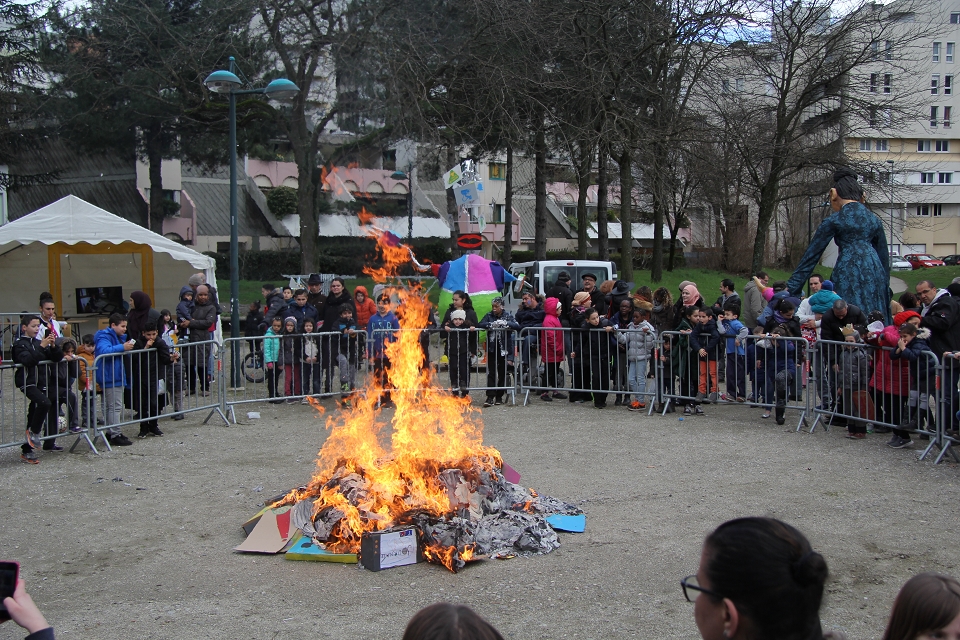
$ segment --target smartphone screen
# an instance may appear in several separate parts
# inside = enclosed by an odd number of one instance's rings
[[[9,616],[6,609],[3,605],[3,599],[7,597],[12,597],[17,583],[19,571],[19,564],[15,562],[5,561],[0,561],[0,622],[9,620]]]

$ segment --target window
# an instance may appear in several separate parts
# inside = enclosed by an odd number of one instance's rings
[[[875,106],[870,106],[868,110],[868,122],[869,126],[874,128],[878,126],[878,120],[877,116],[878,108]]]
[[[934,204],[932,208],[932,214],[934,217],[938,217],[942,216],[942,204]]]
[[[859,151],[871,151],[871,139],[861,139],[859,145]]]
[[[879,59],[879,42],[875,41],[870,43],[870,50],[872,59]]]
[[[950,15],[950,23],[953,24],[960,24],[960,12],[951,12]]]
[[[890,94],[892,89],[892,74],[884,74],[883,78],[883,82],[884,86],[883,93]]]
[[[730,84],[729,79],[723,79],[721,82],[721,89],[722,93],[729,93],[730,89]]]
[[[875,147],[876,151],[881,152],[888,152],[888,139],[876,139],[875,142]]]
[[[504,223],[505,219],[505,204],[494,204],[493,211],[493,223]]]
[[[891,127],[893,124],[893,112],[892,108],[884,108],[881,113],[882,119],[881,126],[887,127]]]
[[[742,78],[736,78],[735,83],[736,91],[740,92],[744,91],[745,85],[745,80]]]
[[[952,183],[952,172],[939,172],[938,175],[938,184],[948,184]]]
[[[943,112],[943,128],[950,128],[951,124],[952,107],[948,106],[945,106]]]
[[[950,43],[946,43],[945,62],[948,63],[953,63],[955,43]]]
[[[884,54],[884,58],[887,60],[893,60],[893,45],[892,41],[887,40],[889,41],[885,41]]]
[[[935,150],[938,152],[949,152],[949,140],[936,140]]]
[[[933,42],[932,47],[932,55],[931,62],[940,62],[940,56],[941,42]]]
[[[877,93],[878,91],[879,74],[875,73],[871,73],[869,81],[869,92],[873,93]]]
[[[952,95],[952,81],[953,75],[945,75],[943,79],[943,95]]]
[[[929,205],[923,204],[916,207],[916,215],[922,217],[929,216],[930,212],[929,209]]]
[[[934,74],[931,76],[930,89],[930,95],[939,95],[940,75],[938,74]]]
[[[489,165],[489,180],[506,180],[506,164],[502,163],[494,163],[492,161]]]
[[[938,116],[938,106],[930,106],[930,128],[937,128]]]
[[[935,181],[935,174],[932,172],[921,172],[920,175],[920,184],[933,184]]]
[[[931,140],[918,140],[917,149],[918,152],[931,152]]]

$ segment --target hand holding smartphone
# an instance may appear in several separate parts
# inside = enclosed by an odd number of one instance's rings
[[[10,616],[3,604],[3,600],[9,597],[13,598],[19,576],[19,563],[10,561],[0,561],[0,623],[10,620]]]

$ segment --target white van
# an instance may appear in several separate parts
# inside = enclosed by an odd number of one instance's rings
[[[508,309],[518,309],[523,290],[532,290],[541,295],[554,285],[560,272],[565,271],[571,276],[570,290],[575,291],[580,290],[582,274],[591,273],[597,277],[597,287],[606,280],[617,280],[616,264],[610,261],[588,260],[546,260],[511,264],[508,269],[518,280],[510,290],[505,301]]]

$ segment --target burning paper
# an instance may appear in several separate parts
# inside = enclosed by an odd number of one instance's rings
[[[455,571],[472,559],[546,553],[560,546],[557,534],[544,518],[554,514],[581,515],[579,508],[542,496],[505,480],[500,452],[483,444],[479,410],[435,384],[433,370],[424,364],[418,329],[426,326],[431,305],[418,287],[387,289],[400,303],[395,311],[403,330],[386,342],[387,384],[395,408],[391,414],[381,409],[379,400],[387,390],[373,377],[345,410],[327,417],[328,438],[318,455],[316,473],[306,486],[290,492],[274,506],[293,505],[290,523],[321,548],[333,553],[359,553],[363,534],[414,525],[422,537],[425,558]],[[412,260],[410,248],[374,229],[384,267],[364,269],[380,283]]]

